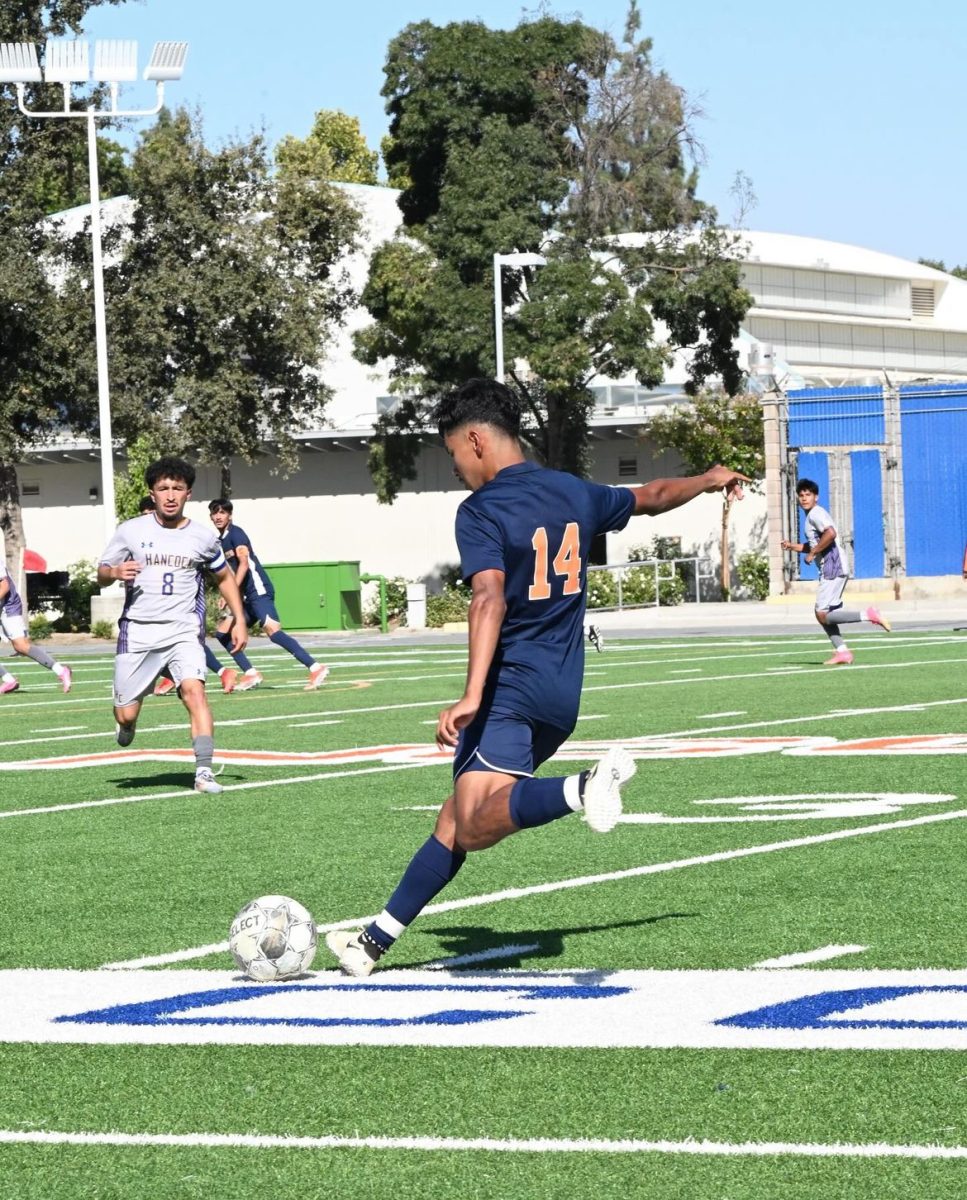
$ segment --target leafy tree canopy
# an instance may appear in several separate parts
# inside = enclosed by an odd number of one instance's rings
[[[961,279],[967,279],[967,265],[955,266],[948,269],[945,264],[944,260],[940,260],[928,258],[919,258],[917,261],[922,264],[947,273]]]
[[[276,149],[276,159],[280,172],[296,174],[305,179],[314,180],[376,185],[379,157],[378,153],[369,149],[361,131],[358,119],[337,110],[322,110],[316,114],[312,129],[306,139],[298,139],[290,135],[282,139]]]
[[[528,411],[528,439],[538,457],[552,466],[584,471],[593,377],[633,375],[647,387],[660,383],[677,347],[691,347],[691,387],[717,375],[731,393],[742,383],[733,341],[752,298],[742,288],[731,239],[715,226],[715,212],[697,199],[690,108],[679,88],[651,64],[651,42],[638,37],[639,15],[632,2],[623,45],[580,22],[541,17],[509,31],[492,31],[479,22],[410,24],[389,44],[383,92],[392,123],[383,154],[390,180],[402,184],[403,228],[395,239],[376,250],[362,298],[374,322],[356,335],[356,355],[368,365],[392,358],[392,385],[401,402],[383,421],[370,460],[380,499],[391,500],[414,466],[417,429],[425,426],[428,403],[442,390],[472,375],[494,374],[493,254],[517,250],[541,253],[546,267],[501,270],[505,366]]]

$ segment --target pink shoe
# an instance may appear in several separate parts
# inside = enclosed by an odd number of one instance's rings
[[[72,672],[70,668],[65,666],[63,669],[63,673],[60,677],[63,691],[65,694],[70,692],[72,685]]]
[[[175,690],[175,685],[172,679],[165,677],[161,677],[156,684],[152,694],[155,696],[163,696],[169,694]]]
[[[5,694],[14,692],[19,689],[19,682],[14,678],[0,683],[0,694]]]
[[[263,681],[263,675],[257,671],[251,674],[247,672],[243,674],[236,684],[234,690],[241,692],[247,691],[259,687]]]
[[[321,664],[317,664],[309,670],[309,681],[304,690],[314,690],[320,688],[329,674],[329,667]]]
[[[866,610],[866,619],[873,624],[880,626],[884,631],[890,632],[892,628],[890,621],[880,613],[880,612],[875,606],[869,606]]]
[[[235,690],[238,673],[235,669],[226,667],[219,672],[223,692],[230,693]]]
[[[853,663],[854,657],[851,651],[845,648],[836,651],[830,658],[825,661],[824,665],[848,665]]]

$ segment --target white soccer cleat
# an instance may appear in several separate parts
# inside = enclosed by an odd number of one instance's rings
[[[588,626],[588,639],[598,653],[602,652],[604,647],[604,640],[600,630],[596,625],[592,624]]]
[[[115,736],[118,745],[122,747],[127,747],[132,743],[135,737],[136,728],[134,725],[130,726],[123,726],[117,723]]]
[[[317,664],[309,670],[309,681],[303,690],[314,690],[321,687],[330,673],[330,669],[327,665]]]
[[[373,957],[362,940],[363,930],[337,930],[327,933],[325,939],[327,947],[337,957],[341,971],[347,975],[358,978],[367,977],[373,970],[382,952],[378,952]]]
[[[590,828],[596,832],[605,833],[613,829],[622,813],[621,786],[635,774],[637,768],[634,760],[622,747],[612,746],[593,768],[586,782],[583,797],[585,819]]]
[[[263,681],[263,675],[256,671],[251,673],[245,672],[235,685],[234,690],[240,692],[251,690],[260,686]]]
[[[212,771],[207,768],[201,768],[196,771],[194,785],[194,790],[202,793],[213,794],[222,793],[224,789],[216,780]]]

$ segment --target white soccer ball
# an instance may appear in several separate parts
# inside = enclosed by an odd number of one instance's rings
[[[317,937],[315,922],[305,907],[292,898],[276,895],[258,897],[244,906],[235,917],[229,930],[229,948],[239,968],[254,981],[267,982],[293,978],[308,970],[316,951]]]

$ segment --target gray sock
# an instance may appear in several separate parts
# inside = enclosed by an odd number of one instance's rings
[[[835,650],[842,649],[845,645],[845,641],[841,635],[838,626],[826,626],[826,632]]]
[[[200,735],[192,738],[192,743],[196,761],[196,770],[205,769],[211,770],[213,764],[214,742],[213,735]]]
[[[860,610],[835,610],[835,620],[837,625],[844,623],[855,623],[864,621],[865,619]]]
[[[48,652],[38,645],[31,644],[26,656],[43,666],[51,670],[57,665]]]

